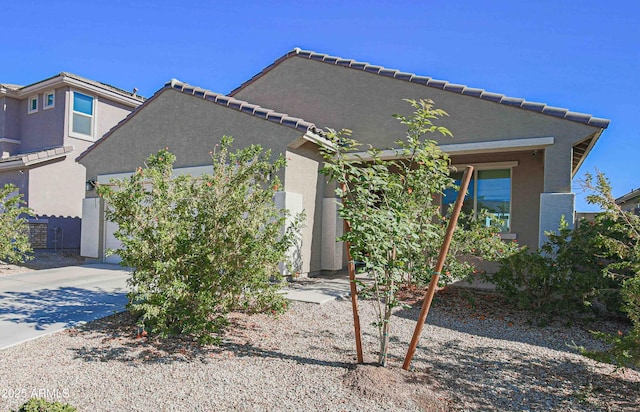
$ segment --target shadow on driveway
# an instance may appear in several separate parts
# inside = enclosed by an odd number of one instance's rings
[[[98,287],[90,289],[74,287],[60,287],[55,289],[40,289],[28,292],[17,292],[11,291],[0,293],[0,321],[21,324],[27,324],[40,332],[53,324],[65,327],[72,326],[123,310],[127,302],[126,291],[107,291]]]

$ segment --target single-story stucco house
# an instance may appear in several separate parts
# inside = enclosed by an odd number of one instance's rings
[[[283,175],[284,191],[278,194],[279,202],[293,211],[306,210],[307,221],[302,236],[302,272],[314,274],[342,269],[345,262],[342,246],[334,240],[341,230],[333,187],[319,171],[323,163],[318,148],[323,142],[323,128],[351,129],[356,140],[382,148],[393,148],[394,142],[405,135],[406,129],[392,114],[411,114],[412,109],[403,99],[430,99],[451,115],[438,123],[453,132],[454,138],[431,135],[457,166],[474,165],[476,169],[467,207],[475,211],[485,206],[500,214],[505,221],[503,237],[536,248],[544,239],[544,231],[557,229],[562,216],[573,222],[575,196],[571,191],[572,178],[608,124],[608,120],[549,106],[369,64],[298,49],[294,49],[226,96],[175,81],[169,82],[121,123],[81,155],[78,160],[86,167],[88,179],[102,182],[131,173],[151,154],[166,146],[177,156],[177,168],[201,167],[210,163],[209,151],[222,135],[233,135],[238,146],[258,143],[290,158]],[[87,191],[83,207],[83,225],[82,254],[88,258],[103,259],[106,248],[117,246],[110,223],[104,221],[104,206],[94,191]]]

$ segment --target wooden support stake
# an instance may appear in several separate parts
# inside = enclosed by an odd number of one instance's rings
[[[427,317],[435,292],[441,272],[444,266],[444,264],[463,203],[473,172],[473,166],[467,166],[463,176],[461,184],[451,218],[448,225],[444,241],[441,248],[434,274],[431,279],[413,335],[403,365],[403,369],[408,370],[416,350],[417,344]]]
[[[358,308],[357,287],[355,280],[355,265],[350,252],[350,243],[345,241],[345,246],[348,263],[348,269],[353,317],[354,319],[354,326],[356,343],[357,361],[360,364],[364,363],[361,336],[361,332]],[[345,234],[350,231],[350,225],[348,221],[344,219],[343,224],[343,229]],[[346,184],[341,184],[343,193],[346,193]]]

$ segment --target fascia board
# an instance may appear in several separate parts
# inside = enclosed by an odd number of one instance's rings
[[[476,142],[439,145],[440,150],[450,155],[456,155],[510,152],[514,151],[542,149],[547,146],[553,145],[555,141],[555,137],[538,137],[534,138],[529,138]],[[404,158],[404,149],[388,149],[382,151],[380,157],[386,160]],[[355,152],[348,155],[349,160],[360,160],[367,161],[372,159],[367,152]]]

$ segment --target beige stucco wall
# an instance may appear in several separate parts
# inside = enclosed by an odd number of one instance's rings
[[[111,101],[104,97],[97,95],[91,91],[80,88],[63,87],[62,92],[61,101],[66,101],[64,115],[60,118],[64,120],[64,127],[65,144],[82,145],[88,141],[92,143],[101,137],[126,117],[134,108]],[[94,135],[92,139],[86,139],[75,137],[70,135],[71,119],[71,115],[73,107],[73,91],[77,91],[86,95],[94,97],[95,101],[94,114],[95,112],[95,120]]]
[[[82,217],[82,200],[84,196],[86,179],[84,167],[75,161],[76,157],[92,143],[79,140],[74,146],[74,150],[65,157],[46,164],[40,165],[29,170],[30,179],[29,190],[29,206],[40,215],[67,217]]]
[[[286,152],[287,160],[287,167],[285,173],[285,191],[297,193],[303,195],[303,205],[306,215],[305,224],[302,230],[302,236],[303,242],[302,246],[303,268],[304,273],[321,271],[322,241],[322,207],[324,188],[324,176],[319,174],[322,163],[315,144],[311,143],[306,143],[297,149],[290,149]]]

